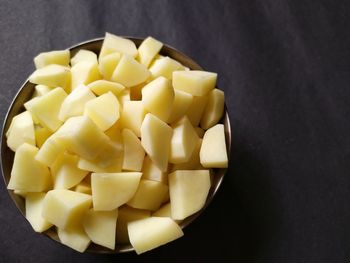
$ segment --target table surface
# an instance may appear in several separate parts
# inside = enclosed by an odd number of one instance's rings
[[[117,255],[80,254],[33,232],[28,224],[21,216],[7,194],[4,183],[0,181],[0,262],[103,262],[139,259],[144,261],[159,260],[193,262],[215,260],[237,262],[348,262],[350,257],[350,161],[350,123],[348,119],[350,112],[350,29],[349,2],[313,1],[277,1],[273,0],[247,1],[82,1],[37,1],[1,0],[0,7],[0,119],[2,124],[9,105],[21,84],[34,69],[32,58],[40,52],[65,48],[85,40],[103,36],[106,31],[117,34],[144,37],[150,35],[188,54],[207,70],[219,72],[218,86],[225,91],[232,127],[233,147],[229,170],[222,186],[213,202],[197,221],[185,230],[185,236],[177,241],[138,257],[133,253]]]

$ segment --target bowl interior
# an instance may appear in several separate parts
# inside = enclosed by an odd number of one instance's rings
[[[12,119],[14,116],[25,110],[23,104],[30,99],[33,94],[35,85],[31,83],[27,80],[22,86],[16,95],[11,104],[4,122],[1,137],[1,163],[3,178],[7,186],[9,182],[14,157],[14,153],[7,147],[5,134],[9,127]],[[227,169],[213,169],[212,184],[206,203],[202,210],[183,220],[180,226],[184,228],[197,218],[205,208],[209,205],[221,184]],[[177,60],[184,65],[192,69],[203,70],[200,66],[190,58],[174,48],[167,45],[164,45],[160,53],[165,56],[168,56]],[[71,56],[72,56],[81,49],[87,49],[99,54],[100,49],[104,38],[99,38],[83,42],[70,48]],[[124,245],[117,244],[115,250],[111,250],[95,244],[91,244],[87,251],[97,253],[119,253],[132,251],[134,250],[130,244]],[[231,131],[229,117],[226,106],[225,107],[225,112],[220,123],[224,123],[226,143],[228,155],[230,154],[231,142]],[[23,198],[13,193],[12,189],[7,191],[23,216],[25,216],[25,203]],[[60,244],[56,231],[52,228],[43,233]],[[144,39],[127,37],[136,43],[138,47],[143,40]]]

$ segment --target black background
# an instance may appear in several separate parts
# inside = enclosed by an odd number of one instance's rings
[[[80,254],[33,232],[17,210],[7,194],[4,183],[0,181],[0,262],[125,262],[131,260],[200,262],[212,260],[238,262],[350,262],[350,161],[350,123],[348,119],[350,111],[350,5],[348,1],[284,1],[272,0],[250,1],[96,1],[38,1],[0,0],[0,118],[3,123],[6,111],[17,90],[34,68],[32,58],[40,52],[56,49],[64,49],[76,43],[89,39],[103,36],[105,31],[121,35],[144,37],[150,35],[186,53],[206,69],[219,73],[218,86],[225,91],[233,132],[233,148],[229,171],[219,192],[213,202],[197,221],[185,230],[185,236],[177,241],[138,257],[134,254],[108,255]]]

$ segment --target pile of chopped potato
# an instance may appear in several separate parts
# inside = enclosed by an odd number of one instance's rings
[[[217,73],[191,70],[174,59],[159,54],[163,44],[151,37],[146,38],[138,48],[131,40],[106,33],[99,56],[91,51],[81,49],[71,59],[69,50],[45,52],[34,58],[36,69],[28,80],[36,85],[33,98],[24,104],[26,110],[14,117],[6,134],[8,147],[16,152],[8,188],[25,198],[26,217],[36,232],[43,232],[55,225],[61,243],[81,252],[85,251],[91,242],[114,250],[116,244],[131,244],[139,254],[169,242],[182,236],[181,221],[197,212],[204,206],[211,185],[210,168],[224,168],[228,165],[223,124],[218,124],[224,112],[224,93],[216,87]]]

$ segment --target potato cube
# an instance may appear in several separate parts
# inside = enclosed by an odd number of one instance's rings
[[[98,69],[98,64],[97,62],[85,61],[81,61],[73,66],[71,69],[71,90],[73,90],[81,84],[85,84],[86,85],[94,81],[101,79],[101,76]]]
[[[155,60],[149,69],[151,73],[153,78],[156,78],[162,76],[170,80],[171,80],[173,76],[173,72],[179,70],[184,70],[184,66],[177,61],[171,58],[167,57],[162,57],[162,58]]]
[[[199,170],[204,169],[200,162],[200,159],[199,154],[202,142],[202,139],[198,139],[197,142],[192,154],[188,161],[184,163],[174,164],[172,167],[171,171],[180,170]]]
[[[123,146],[121,142],[119,143],[109,140],[102,148],[101,152],[98,155],[95,159],[91,160],[94,163],[98,166],[102,168],[110,167],[111,165],[115,165],[117,162],[120,169],[119,159],[123,159]]]
[[[158,54],[161,49],[163,45],[161,42],[151,37],[147,37],[141,44],[138,49],[138,59],[140,63],[145,65],[147,67],[149,66],[154,57]]]
[[[42,217],[42,213],[43,201],[45,197],[46,193],[38,192],[40,193],[27,193],[25,199],[25,214],[26,218],[29,222],[33,228],[35,232],[43,232],[50,228],[53,225],[44,218]]]
[[[128,129],[123,129],[122,133],[124,149],[123,167],[123,170],[137,171],[141,171],[142,166],[145,154],[145,152],[138,137],[130,130]]]
[[[164,198],[164,197],[168,191],[168,186],[162,183],[156,181],[146,180],[142,179],[139,184],[139,186],[135,194],[132,198],[132,199],[127,202],[128,205],[134,208],[143,209],[152,211],[156,211],[160,206],[161,205]]]
[[[70,52],[69,50],[57,50],[53,51],[45,52],[41,53],[34,58],[34,62],[36,69],[42,68],[46,66],[51,64],[55,64],[65,66],[69,66]]]
[[[211,185],[210,176],[209,170],[177,170],[169,175],[169,185],[171,208],[171,212],[172,218],[177,220],[181,220],[199,211],[204,205]]]
[[[179,119],[183,117],[188,110],[191,105],[193,100],[193,96],[191,94],[184,92],[180,90],[174,90],[174,100],[170,115],[167,121],[168,123],[172,123],[179,120]]]
[[[57,228],[57,233],[61,243],[77,251],[82,253],[83,252],[87,249],[91,242],[90,238],[87,235],[84,230],[82,226],[78,226],[70,229],[65,229]]]
[[[172,134],[173,132],[171,127],[161,120],[155,116],[150,113],[148,113],[145,117],[142,123],[141,128],[141,143],[146,152],[152,160],[155,165],[157,165],[160,170],[164,172],[167,171],[171,140]]]
[[[202,117],[203,112],[206,106],[208,100],[208,96],[204,96],[198,97],[194,96],[191,104],[186,113],[190,121],[194,127],[198,126]]]
[[[131,243],[135,250],[137,254],[140,254],[165,244],[183,236],[183,232],[179,225],[170,218],[162,217],[150,217],[148,218],[142,219],[134,221],[128,223],[128,232]]]
[[[202,145],[200,151],[200,161],[204,168],[226,168],[228,165],[228,160],[226,148],[225,136],[224,125],[222,124],[217,124],[211,128],[206,131],[204,135]]]
[[[145,108],[148,111],[162,120],[165,121],[169,118],[172,108],[174,100],[174,91],[169,80],[163,77],[158,77],[143,87],[142,92],[142,101]]]
[[[105,80],[110,80],[116,67],[120,60],[121,56],[121,54],[117,52],[115,52],[99,58],[99,70],[101,74]]]
[[[91,195],[92,195],[92,190],[90,184],[87,184],[83,182],[79,183],[79,184],[75,186],[74,191],[77,192],[86,194]]]
[[[38,148],[42,147],[42,146],[47,139],[52,135],[52,132],[47,128],[40,125],[35,125],[34,129],[35,135],[36,144]]]
[[[144,162],[142,168],[142,179],[151,180],[160,182],[164,184],[166,184],[168,183],[167,172],[162,172],[152,161],[149,157],[150,156],[147,156],[144,158]]]
[[[111,92],[116,96],[118,96],[125,88],[124,86],[118,83],[113,82],[104,80],[98,80],[88,84],[88,88],[92,91],[97,95],[102,95],[106,93]]]
[[[93,52],[89,50],[81,49],[71,58],[71,65],[73,66],[78,63],[82,61],[86,61],[95,63],[99,62],[97,60],[97,55]]]
[[[138,53],[137,49],[133,41],[130,40],[125,38],[120,37],[110,33],[106,33],[105,36],[101,49],[99,56],[101,58],[111,53],[117,52],[125,54],[128,54],[129,56],[136,57]]]
[[[36,100],[29,104],[25,103],[24,105],[28,111],[37,117],[41,125],[49,129],[54,132],[62,125],[62,121],[59,118],[59,113],[61,106],[63,102],[67,96],[66,92],[61,88],[55,88],[41,97],[37,97]]]
[[[43,164],[35,159],[38,150],[35,146],[24,143],[19,147],[17,149],[15,155],[9,183],[7,187],[8,189],[17,190],[21,190],[29,192],[40,192],[47,191],[52,185],[52,181],[49,169]]]
[[[123,158],[121,157],[117,158],[115,158],[113,163],[111,165],[103,167],[99,166],[99,164],[93,161],[88,160],[81,158],[79,160],[78,164],[78,168],[79,168],[86,171],[98,173],[112,173],[121,172],[122,170],[122,168]]]
[[[90,207],[92,199],[90,195],[75,192],[70,190],[62,189],[56,189],[48,192],[45,197],[43,202],[42,215],[46,220],[53,224],[62,229],[68,229],[76,227],[80,224],[84,215]]]
[[[210,72],[195,70],[189,71],[175,71],[173,74],[173,79],[172,83],[174,88],[180,90],[187,92],[195,96],[202,96],[207,95],[210,91],[214,89],[216,85],[217,75],[218,74]]]
[[[92,193],[93,199],[93,204],[94,210],[99,211],[103,210],[106,211],[114,210],[115,209],[129,201],[133,196],[137,190],[142,173],[136,172],[124,172],[122,173],[92,173],[91,178]]]
[[[111,78],[111,80],[119,83],[125,86],[126,87],[130,87],[135,86],[144,82],[150,77],[150,73],[146,66],[138,62],[133,58],[130,56],[124,54],[121,58],[115,69]]]
[[[218,123],[222,116],[224,111],[224,92],[218,89],[215,89],[210,92],[208,96],[208,100],[201,119],[200,124],[201,127],[206,130]]]
[[[118,210],[106,211],[95,211],[91,208],[85,215],[83,221],[83,226],[85,231],[89,237],[94,243],[108,248],[113,250],[115,247],[116,231],[116,227],[118,214]]]
[[[146,111],[143,105],[142,101],[125,101],[123,107],[121,115],[120,123],[120,127],[122,128],[126,128],[132,130],[139,138],[141,135],[140,129],[145,116],[147,112]]]
[[[45,85],[37,85],[35,86],[35,90],[33,96],[34,97],[39,97],[47,93],[53,89]]]
[[[51,167],[59,155],[65,151],[65,147],[61,141],[54,135],[51,135],[50,137],[46,139],[46,140],[41,147],[35,157],[36,160],[50,167]]]
[[[131,99],[131,92],[129,87],[128,89],[124,89],[118,96],[118,99],[122,107],[124,106],[125,101],[130,101]]]
[[[171,203],[169,202],[165,204],[161,207],[155,212],[152,215],[152,216],[157,217],[167,217],[172,218],[171,215]],[[179,223],[183,220],[173,220],[177,223]]]
[[[35,145],[36,140],[35,135],[34,126],[31,114],[27,111],[26,111],[17,115],[12,119],[11,123],[10,128],[7,133],[7,145],[12,151],[16,151],[17,148],[24,143],[29,143],[27,144]]]

